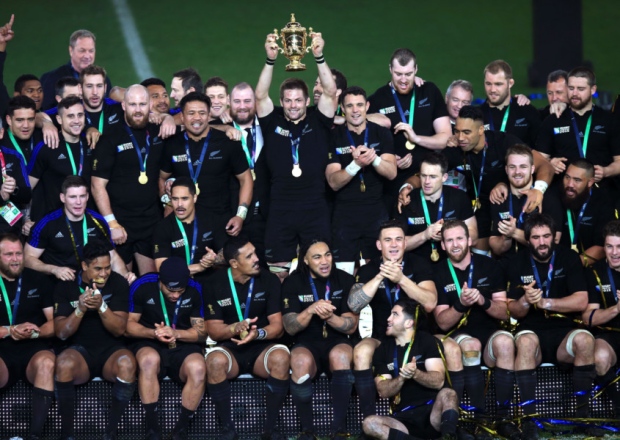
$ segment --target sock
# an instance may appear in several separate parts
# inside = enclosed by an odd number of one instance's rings
[[[53,391],[45,390],[34,386],[32,394],[32,413],[33,413],[30,430],[30,433],[39,436],[41,436],[44,424],[53,400],[54,395]]]
[[[215,384],[208,384],[207,387],[209,394],[211,397],[216,410],[216,412],[225,428],[234,428],[232,417],[231,390],[230,384],[228,380],[223,380],[225,381]]]
[[[266,417],[264,429],[267,432],[273,431],[276,425],[279,412],[288,393],[289,389],[289,380],[280,380],[273,377],[269,376],[266,383]]]
[[[65,382],[61,382],[55,381],[55,388],[58,407],[58,412],[61,418],[61,437],[75,437],[74,432],[74,423],[75,389],[73,381]]]
[[[616,383],[609,385],[616,377],[616,369],[613,365],[604,375],[600,376],[596,375],[596,380],[597,384],[601,387],[606,387],[605,391],[610,399],[615,410],[615,416],[620,418],[620,393],[618,390]]]
[[[313,390],[311,381],[307,380],[301,384],[297,384],[291,378],[290,387],[293,402],[297,410],[298,416],[301,422],[302,431],[307,432],[314,432],[312,405],[312,396]]]
[[[465,382],[464,370],[458,371],[448,371],[453,390],[456,392],[460,402],[462,400],[464,392]]]
[[[181,432],[187,428],[191,419],[194,417],[195,411],[186,408],[182,405],[177,422],[173,430],[173,433],[177,433]]]
[[[451,434],[455,434],[457,426],[459,416],[458,411],[453,409],[449,409],[442,413],[441,418],[440,431],[442,435]]]
[[[514,371],[496,367],[494,370],[495,388],[497,404],[496,415],[498,419],[504,419],[508,418],[513,397],[514,390],[515,376]]]
[[[333,412],[333,417],[332,432],[346,431],[347,411],[349,404],[354,378],[351,369],[345,370],[334,370],[332,374],[331,386],[330,384],[332,398]]]
[[[522,406],[523,415],[532,415],[536,413],[535,392],[537,381],[537,373],[535,369],[529,369],[527,370],[515,371],[515,378],[519,389],[520,399],[520,403]],[[530,402],[529,404],[523,405],[524,402]]]
[[[127,383],[117,378],[112,390],[112,403],[109,412],[108,421],[105,430],[105,434],[116,434],[120,420],[133,395],[135,390],[136,382]]]
[[[160,434],[161,430],[158,418],[158,402],[153,402],[155,403],[143,404],[145,412],[146,431],[151,430]]]
[[[592,387],[592,382],[595,375],[595,367],[593,363],[588,365],[578,366],[573,367],[573,381],[574,391],[576,394],[576,410],[575,417],[580,418],[589,417],[589,397]]]
[[[359,408],[362,414],[362,419],[376,414],[376,383],[375,385],[373,374],[371,369],[364,370],[354,370],[353,374],[355,382],[355,388],[359,398]]]
[[[402,431],[392,428],[390,428],[389,431],[388,436],[388,440],[418,440],[419,438],[407,434]]]
[[[475,418],[479,418],[486,413],[485,404],[484,387],[485,389],[484,378],[480,365],[474,366],[464,366],[464,377],[465,389],[470,399],[471,405],[473,408]]]

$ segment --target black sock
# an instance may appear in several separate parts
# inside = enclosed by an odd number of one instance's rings
[[[332,430],[334,433],[340,431],[346,431],[347,411],[353,386],[354,378],[350,369],[345,370],[336,370],[332,372],[331,389],[333,412],[333,419]]]
[[[74,437],[75,388],[73,381],[65,382],[61,382],[55,381],[55,389],[58,408],[58,412],[61,418],[61,437]]]
[[[484,377],[480,365],[474,366],[464,366],[464,375],[465,389],[470,399],[470,403],[473,408],[475,418],[478,418],[486,413],[485,406],[485,399],[484,390],[485,386],[484,381]]]
[[[266,418],[264,426],[264,431],[273,431],[276,425],[279,412],[288,393],[289,387],[289,380],[280,380],[273,377],[269,376],[266,383]]]
[[[302,431],[307,432],[314,432],[312,405],[312,395],[313,391],[312,387],[312,383],[309,379],[301,384],[297,384],[291,378],[290,387],[293,402],[297,410],[298,416],[301,421]]]
[[[127,383],[121,381],[117,378],[112,390],[112,403],[109,412],[107,425],[105,429],[105,434],[116,434],[120,420],[133,395],[135,390],[136,382]]]
[[[354,370],[353,374],[355,382],[354,385],[359,398],[359,408],[363,418],[376,414],[376,383],[375,385],[373,374],[371,369],[367,369],[365,370]]]
[[[494,370],[495,388],[497,404],[496,413],[497,418],[502,419],[508,418],[513,397],[514,391],[515,375],[513,370],[508,370],[497,367]]]
[[[418,440],[419,438],[407,434],[402,431],[392,428],[390,428],[389,431],[388,436],[388,440]]]
[[[459,417],[458,410],[450,409],[443,412],[441,416],[441,420],[440,431],[442,435],[451,434],[455,434]]]
[[[186,408],[182,405],[177,422],[173,430],[173,433],[178,433],[184,430],[188,427],[190,421],[193,417],[195,413],[195,410],[191,410]]]
[[[39,436],[41,436],[44,424],[53,401],[54,394],[53,392],[36,387],[34,387],[32,393],[32,410],[33,414],[31,422],[30,433]]]
[[[574,391],[576,394],[576,410],[575,417],[580,418],[584,418],[589,416],[589,396],[592,388],[592,384],[595,373],[595,367],[593,363],[588,365],[578,366],[573,367],[573,381]]]
[[[465,385],[465,381],[464,370],[458,371],[448,371],[448,372],[452,386],[451,387],[456,393],[461,402],[463,398],[464,389]]]
[[[518,386],[520,398],[520,403],[522,406],[523,415],[532,415],[536,413],[535,393],[537,381],[537,373],[535,369],[515,371],[515,378]],[[525,401],[530,403],[524,405]]]
[[[153,402],[155,403],[143,404],[145,412],[146,431],[151,430],[159,434],[161,430],[159,423],[158,416],[158,402]]]
[[[208,384],[207,388],[215,407],[216,413],[219,417],[222,424],[225,428],[234,428],[232,418],[231,387],[229,381],[225,379],[224,381],[216,384]]]

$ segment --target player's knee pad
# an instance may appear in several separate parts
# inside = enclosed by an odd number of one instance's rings
[[[503,335],[508,337],[514,341],[514,339],[513,335],[509,332],[504,330],[500,330],[500,331],[495,332],[489,339],[487,344],[489,356],[491,360],[496,361],[498,361],[497,360],[493,351],[493,342],[496,337],[500,335]]]
[[[212,348],[207,348],[205,356],[205,360],[207,360],[209,355],[215,352],[219,352],[223,353],[226,357],[228,361],[227,375],[229,373],[230,373],[232,366],[232,358],[229,352],[223,348],[221,347],[214,347]]]
[[[481,352],[479,351],[463,351],[462,354],[462,360],[463,366],[479,366],[481,362]]]
[[[577,329],[572,331],[569,335],[567,339],[566,346],[567,353],[572,357],[576,357],[573,349],[573,341],[576,335],[580,333],[586,333],[591,336],[593,337],[591,333],[588,331],[584,329]]]
[[[264,358],[264,367],[267,373],[270,374],[270,370],[268,367],[268,358],[271,353],[276,350],[280,349],[286,351],[290,356],[290,351],[288,347],[282,344],[275,344],[266,351]]]

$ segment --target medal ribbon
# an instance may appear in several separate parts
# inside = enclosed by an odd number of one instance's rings
[[[82,175],[84,158],[84,153],[81,138],[79,142],[80,144],[79,148],[80,152],[80,159],[79,170],[76,170],[75,160],[74,159],[72,151],[70,147],[69,143],[65,142],[73,173],[73,175],[77,175],[80,176]]]
[[[9,137],[14,147],[17,151],[23,158],[24,162],[27,166],[27,160],[22,150],[19,145],[10,129],[9,128],[8,133]],[[33,137],[31,137],[31,152],[33,148]]]
[[[232,270],[233,269],[229,268],[227,273],[232,294],[233,298],[239,321],[239,322],[249,317],[250,304],[252,297],[254,285],[254,277],[251,278],[248,290],[245,309],[244,313],[242,315],[239,301],[237,292],[232,275]]]
[[[189,246],[189,242],[182,222],[175,216],[176,221],[183,238],[185,245],[186,263],[188,265],[192,264],[195,255],[196,243],[198,232],[198,225],[197,216],[194,217],[193,226],[193,235],[191,249]]]
[[[518,217],[516,224],[517,228],[521,228],[523,221],[524,212],[522,208],[523,208],[523,203],[521,203],[521,211]],[[513,212],[513,195],[511,191],[508,198],[509,202],[509,210],[510,216],[514,218],[515,217]]]
[[[473,171],[473,167],[470,159],[469,162],[470,168],[474,189],[476,199],[479,200],[479,194],[481,187],[483,179],[485,165],[486,159],[486,155],[488,146],[485,140],[485,145],[483,151],[482,158],[482,162],[477,187]]]
[[[402,121],[402,122],[407,123],[413,128],[414,117],[415,105],[416,98],[415,97],[415,87],[414,85],[412,97],[410,103],[409,118],[408,122],[406,119],[399,99],[396,91],[392,85],[390,84],[391,91]]]
[[[431,221],[428,209],[426,200],[424,194],[422,190],[420,190],[420,195],[424,212],[425,220],[428,228],[431,224]],[[444,201],[443,196],[443,191],[440,197],[437,216],[437,221],[439,221],[442,217],[443,205]],[[431,246],[434,251],[435,247],[435,243],[431,239]]]
[[[7,290],[2,277],[0,277],[0,287],[2,291],[2,295],[4,300],[7,312],[7,315],[9,319],[9,325],[13,325],[14,319],[17,315],[17,311],[20,299],[22,278],[21,275],[18,280],[18,284],[14,301],[13,309],[11,310],[10,302],[8,296]]]
[[[576,245],[577,243],[578,235],[581,223],[583,216],[591,197],[592,190],[591,189],[588,198],[582,206],[577,218],[576,225],[574,228],[573,223],[573,214],[571,210],[567,208],[567,218],[571,245]]]
[[[618,303],[618,298],[612,271],[608,264],[607,266],[608,278],[609,278],[610,286],[611,289],[616,303]],[[605,292],[601,291],[601,295],[603,296]]]
[[[452,278],[456,288],[459,299],[460,299],[462,290],[460,283],[457,277],[453,265],[448,257],[447,262]],[[473,254],[471,260],[469,267],[468,280],[468,287],[472,289],[473,279],[473,275],[474,265]]]
[[[4,182],[4,176],[7,175],[6,164],[4,156],[1,150],[0,151],[0,164],[1,172],[2,182]]]
[[[547,286],[544,292],[545,298],[548,298],[551,286],[553,274],[553,268],[555,257],[555,250],[552,255],[550,260],[549,267],[547,275]],[[543,285],[540,280],[539,272],[536,266],[536,263],[532,256],[530,255],[531,264],[535,279],[537,284],[540,289],[543,289]]]
[[[576,121],[574,111],[570,110],[573,129],[575,133],[575,137],[577,144],[580,158],[585,158],[587,152],[588,142],[591,126],[594,107],[592,107],[592,110],[587,122],[586,129],[584,135],[584,139],[582,143],[581,139],[579,135],[579,130]]]
[[[291,147],[293,163],[294,167],[299,165],[299,148],[301,137],[300,137],[293,139],[292,135],[289,131],[289,136],[291,143]]]
[[[256,157],[255,158],[256,148],[256,130],[253,122],[251,129],[250,129],[253,142],[251,152],[247,146],[247,136],[241,136],[241,141],[244,152],[250,169],[254,169]],[[233,124],[235,128],[243,132],[246,131],[237,124],[237,123],[233,121]]]
[[[311,276],[309,276],[309,280],[315,303],[319,301],[319,299],[315,283]],[[330,300],[331,294],[331,287],[329,279],[326,284],[325,293],[325,300]]]
[[[368,125],[367,125],[365,129],[364,138],[364,147],[368,147],[369,130]],[[348,139],[352,146],[356,147],[355,146],[355,142],[353,138],[351,133],[347,126],[346,131],[346,132]],[[361,185],[365,185],[364,181],[364,177],[365,167],[364,168],[363,166],[361,171],[358,175],[360,179],[361,183]]]
[[[80,257],[77,249],[77,245],[74,232],[71,225],[69,220],[65,215],[65,218],[69,231],[72,244],[76,258],[79,265],[82,261]],[[84,214],[82,223],[83,235],[83,247],[88,243],[88,232],[87,227],[86,214]]]
[[[195,169],[192,162],[189,145],[189,140],[186,132],[184,135],[185,139],[185,148],[189,173],[192,180],[196,184],[204,162],[204,158],[208,149],[208,145],[211,134],[211,129],[205,139],[203,145],[199,161]]]
[[[178,319],[178,315],[182,299],[182,295],[180,296],[175,305],[175,307],[172,324],[170,323],[167,311],[165,304],[165,298],[160,288],[159,294],[160,292],[160,302],[162,309],[166,326],[168,326],[174,329],[176,328],[176,323]]]
[[[130,137],[135,150],[138,156],[140,167],[141,174],[146,172],[146,164],[148,159],[150,148],[150,136],[148,130],[146,133],[146,143],[144,161],[142,157],[141,149],[132,131],[129,126],[125,125],[125,128]]]
[[[405,365],[409,356],[410,351],[414,342],[417,329],[418,320],[419,306],[417,306],[415,313],[414,330],[410,341],[404,355],[403,360],[403,365]],[[395,375],[398,376],[399,372],[398,360],[397,351],[397,345],[395,345],[393,357]],[[420,357],[419,355],[415,357],[416,362]]]
[[[512,101],[512,98],[509,103],[504,112],[504,114],[502,124],[500,130],[501,132],[505,132],[506,127],[510,111],[510,105]],[[491,112],[489,111],[489,122],[490,130],[494,132],[494,124]]]
[[[102,108],[99,119],[98,127],[98,131],[103,135],[104,117],[103,113],[103,108]],[[87,112],[86,114],[86,118],[89,125],[92,125],[91,119]]]

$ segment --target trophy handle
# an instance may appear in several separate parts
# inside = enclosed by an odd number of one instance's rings
[[[305,53],[310,53],[312,50],[312,43],[309,46],[308,44],[305,50]],[[309,35],[314,32],[313,31],[312,27],[309,27],[308,30],[308,35]]]
[[[274,33],[276,37],[275,36],[276,42],[280,37],[278,34],[278,29],[274,28],[273,34]],[[276,43],[277,48],[280,54],[284,54],[284,49],[282,48]]]

